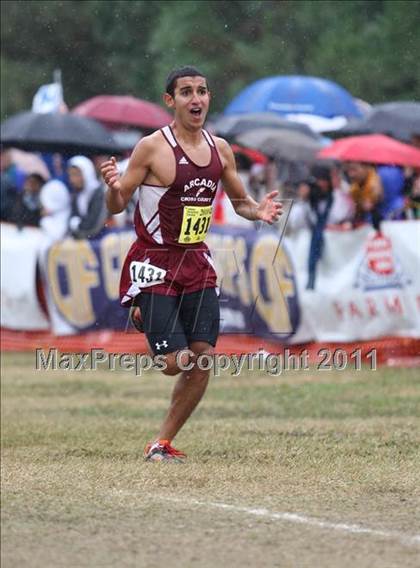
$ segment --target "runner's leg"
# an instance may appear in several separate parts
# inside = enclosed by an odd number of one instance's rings
[[[140,303],[146,336],[155,355],[159,353],[166,357],[167,368],[163,372],[169,375],[176,375],[183,369],[179,367],[178,353],[188,346],[193,355],[186,353],[182,354],[183,367],[190,363],[192,368],[182,372],[174,387],[169,408],[158,435],[158,439],[171,442],[196,407],[203,396],[208,384],[210,370],[201,370],[197,364],[197,357],[201,354],[213,355],[219,329],[219,303],[215,289],[205,289],[192,293],[184,294],[180,297],[169,297],[156,294],[140,296]]]
[[[194,366],[191,370],[182,372],[175,385],[172,394],[170,407],[159,432],[158,438],[172,441],[178,432],[192,413],[202,398],[208,385],[210,371],[201,370],[195,363]],[[195,342],[190,345],[189,349],[194,352],[196,356],[202,353],[213,354],[213,347],[207,343],[203,342]],[[191,362],[196,363],[193,356]]]

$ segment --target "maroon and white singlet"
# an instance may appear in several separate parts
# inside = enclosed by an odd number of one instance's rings
[[[212,219],[212,206],[223,169],[215,143],[210,135],[204,129],[202,133],[211,150],[210,163],[204,167],[196,165],[178,143],[170,127],[166,126],[160,131],[174,152],[176,171],[174,182],[169,187],[155,186],[143,184],[138,190],[139,196],[134,218],[137,239],[130,249],[123,267],[120,285],[121,304],[131,306],[137,293],[152,292],[171,295],[178,295],[216,286],[216,275],[210,253],[204,241]]]

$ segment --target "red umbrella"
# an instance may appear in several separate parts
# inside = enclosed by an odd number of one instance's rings
[[[343,161],[350,161],[380,164],[390,164],[402,166],[407,166],[420,167],[420,151],[409,145],[397,141],[387,136],[378,134],[371,135],[357,136],[339,139],[329,146],[321,150],[317,155],[318,158],[323,159],[328,158]]]
[[[234,154],[242,154],[249,158],[253,162],[259,164],[265,164],[268,162],[268,158],[263,154],[257,150],[252,149],[243,147],[232,143],[231,148]]]
[[[103,95],[94,97],[83,102],[73,109],[74,113],[95,119],[110,126],[119,126],[117,125],[132,126],[149,129],[157,129],[169,124],[172,120],[171,115],[157,104],[153,103],[130,96],[122,96]]]

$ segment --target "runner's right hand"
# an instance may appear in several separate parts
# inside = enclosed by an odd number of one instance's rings
[[[120,175],[118,171],[117,163],[115,157],[111,157],[111,159],[101,164],[100,171],[101,169],[101,174],[105,182],[110,189],[117,192],[121,190]]]

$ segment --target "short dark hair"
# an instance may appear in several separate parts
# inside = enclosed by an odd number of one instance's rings
[[[183,66],[178,68],[171,71],[167,78],[166,85],[166,92],[173,97],[175,91],[177,79],[184,77],[203,77],[208,85],[207,79],[205,75],[199,71],[196,67],[192,66]]]

